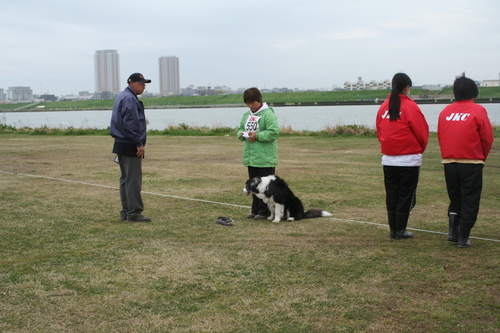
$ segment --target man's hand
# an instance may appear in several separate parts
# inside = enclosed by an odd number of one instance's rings
[[[145,158],[145,147],[143,146],[139,146],[141,147],[137,147],[137,151],[136,155],[141,158]]]

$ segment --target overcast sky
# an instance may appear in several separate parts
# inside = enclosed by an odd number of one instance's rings
[[[500,0],[422,0],[418,1],[328,0],[175,0],[99,0],[74,1],[62,0],[0,0],[0,88],[7,89],[11,86],[30,86],[35,94],[49,93],[57,96],[95,90],[94,55],[96,50],[115,49],[119,54],[122,89],[130,73],[140,72],[153,81],[146,90],[153,93],[159,92],[158,58],[162,56],[178,56],[181,87],[226,85],[234,90],[254,86],[261,88],[284,87],[306,89],[331,89],[336,86],[341,87],[345,81],[356,81],[360,75],[364,81],[391,79],[395,73],[403,71],[411,77],[414,85],[433,84],[452,84],[455,76],[463,72],[474,80],[499,79],[500,67]]]

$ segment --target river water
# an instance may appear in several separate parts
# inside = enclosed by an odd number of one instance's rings
[[[304,130],[319,131],[328,126],[345,125],[363,125],[371,128],[375,128],[375,118],[379,105],[354,105],[336,106],[306,106],[274,107],[280,126],[288,126],[297,131]],[[91,111],[48,111],[26,112],[0,112],[0,123],[18,128],[26,127],[37,128],[45,126],[52,128],[59,128],[63,129],[68,127],[81,128],[90,128],[103,129],[109,126],[111,110],[93,110]],[[237,128],[242,115],[247,109],[243,107],[233,107],[231,108],[204,108],[182,109],[146,109],[146,116],[149,122],[148,129],[162,130],[171,125],[176,126],[180,124],[203,127],[226,127]],[[419,105],[427,120],[431,131],[435,132],[437,128],[437,121],[439,113],[447,105],[443,104],[424,104]],[[500,103],[482,104],[487,109],[489,117],[493,125],[500,125]]]

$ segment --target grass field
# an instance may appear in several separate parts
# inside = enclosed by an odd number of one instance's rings
[[[279,139],[280,162],[276,173],[285,179],[307,208],[321,208],[333,213],[333,217],[275,224],[267,221],[251,221],[244,218],[249,211],[250,198],[241,194],[247,171],[241,164],[241,143],[233,136],[150,136],[143,165],[144,214],[154,220],[148,224],[125,223],[119,220],[118,169],[111,154],[112,140],[109,136],[38,136],[18,134],[1,134],[3,146],[0,164],[0,332],[422,332],[500,332],[500,149],[496,142],[484,172],[484,186],[478,222],[472,232],[472,248],[460,249],[446,241],[448,203],[436,135],[432,134],[421,172],[417,203],[408,223],[416,236],[411,240],[390,241],[386,218],[382,172],[378,141],[373,137],[337,137],[285,136]],[[229,216],[235,220],[233,228],[215,224],[217,216]]]
[[[355,103],[378,100],[380,104],[387,97],[391,90],[364,90],[362,91],[318,91],[298,92],[276,93],[267,93],[263,94],[264,101],[272,105],[277,104],[286,104],[290,105],[324,103]],[[230,94],[228,95],[188,96],[154,97],[148,98],[141,98],[146,108],[155,108],[188,106],[195,107],[212,105],[244,105],[242,97],[242,94]],[[0,110],[9,111],[17,109],[45,111],[52,110],[112,109],[114,101],[114,99],[106,100],[87,100],[44,102],[36,104],[30,103],[0,104]],[[481,87],[479,90],[478,102],[490,100],[500,102],[500,87]],[[435,98],[439,99],[439,95],[443,95],[446,102],[450,101],[448,95],[453,94],[452,88],[445,88],[436,95],[436,91],[425,91],[430,97],[430,101]],[[411,90],[411,97],[417,99],[425,92],[420,88],[415,88]],[[37,106],[44,106],[44,109],[40,110],[36,109]]]

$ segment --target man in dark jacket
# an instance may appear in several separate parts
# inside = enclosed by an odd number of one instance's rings
[[[122,207],[120,212],[121,220],[131,222],[151,222],[151,219],[142,215],[144,207],[141,195],[142,179],[142,160],[145,156],[146,134],[146,121],[143,103],[136,97],[144,92],[146,83],[150,83],[152,80],[145,79],[143,75],[139,73],[133,73],[127,80],[128,85],[115,101],[111,117],[110,134],[114,139],[113,153],[117,154],[115,161],[119,163],[121,172],[120,181],[120,196]]]

